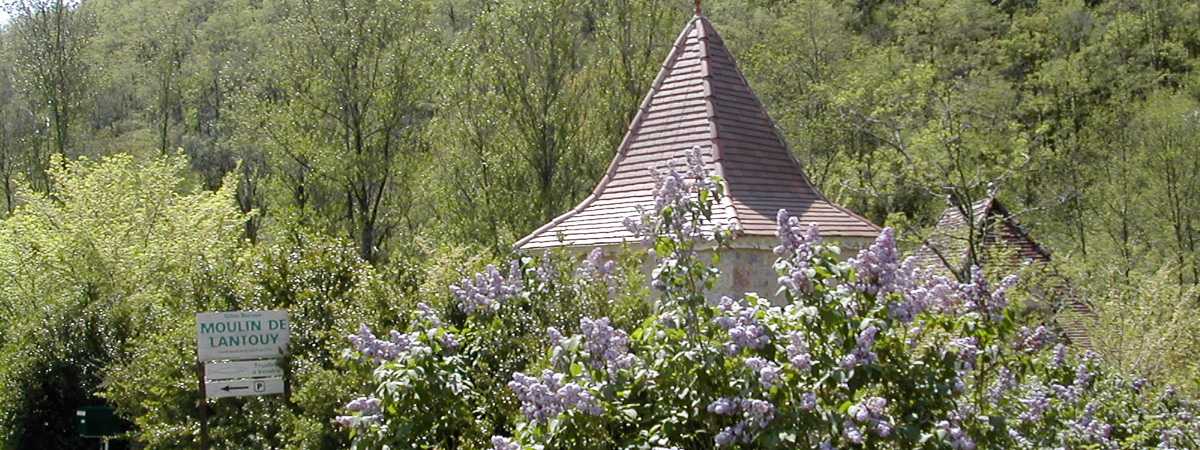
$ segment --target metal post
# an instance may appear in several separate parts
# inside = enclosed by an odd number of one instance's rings
[[[200,425],[199,450],[209,450],[208,411],[208,404],[205,390],[204,377],[204,366],[202,362],[197,361],[196,370],[198,381],[198,388],[200,396],[199,405]]]

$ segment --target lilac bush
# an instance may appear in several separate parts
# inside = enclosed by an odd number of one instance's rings
[[[459,311],[468,314],[459,330],[434,317],[418,320],[416,328],[381,341],[365,330],[350,339],[361,361],[378,364],[380,386],[373,395],[352,402],[338,423],[375,433],[355,440],[361,443],[411,443],[394,436],[458,436],[455,446],[489,447],[499,450],[577,448],[886,448],[890,449],[1193,448],[1200,446],[1195,404],[1170,390],[1105,372],[1095,355],[1074,353],[1045,326],[1023,323],[1020,303],[1009,296],[1019,291],[1016,277],[989,278],[977,268],[966,282],[954,281],[901,258],[892,229],[886,229],[869,245],[849,258],[785,211],[778,212],[777,270],[783,307],[755,294],[710,302],[706,294],[720,273],[702,250],[717,250],[736,234],[736,226],[713,225],[713,206],[721,201],[722,181],[705,173],[701,153],[693,150],[686,162],[660,170],[654,208],[627,222],[657,261],[650,280],[655,294],[652,311],[627,333],[603,315],[584,314],[533,330],[511,318],[534,318],[541,302],[527,302],[532,295],[549,295],[565,276],[595,281],[609,276],[600,252],[592,252],[574,271],[530,262],[506,278],[493,269],[454,288]],[[480,371],[494,369],[494,348],[538,344],[542,355],[502,373],[504,389],[488,391],[484,383],[468,384],[436,412],[407,401],[407,397],[437,398],[447,380],[485,380]],[[498,397],[513,399],[497,418],[480,412]],[[460,345],[445,345],[443,335],[454,336]]]

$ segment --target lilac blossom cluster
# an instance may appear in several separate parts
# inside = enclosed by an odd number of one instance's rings
[[[808,371],[812,366],[812,360],[807,341],[801,332],[797,331],[791,331],[787,335],[789,343],[786,349],[789,363],[798,371]]]
[[[563,383],[565,375],[546,369],[540,377],[531,377],[519,372],[513,374],[513,379],[507,385],[516,395],[521,404],[521,411],[527,419],[539,423],[544,423],[567,411],[576,410],[589,415],[601,415],[604,411],[595,397],[583,387],[575,383]]]
[[[757,430],[767,427],[774,418],[776,410],[774,405],[765,400],[745,398],[734,398],[724,397],[716,400],[708,405],[707,410],[711,413],[722,416],[739,416],[740,420],[732,426],[725,427],[715,436],[714,440],[717,447],[726,447],[738,442],[747,443],[753,440]]]
[[[598,247],[592,250],[581,264],[576,273],[579,277],[589,281],[607,281],[615,272],[616,266],[616,262],[612,260],[604,261],[604,251]]]
[[[891,419],[886,412],[888,401],[884,398],[875,396],[864,399],[848,409],[849,420],[844,423],[843,434],[847,440],[856,444],[861,444],[866,440],[861,428],[865,428],[871,433],[882,438],[890,436],[894,426]]]
[[[345,409],[355,414],[337,416],[335,419],[336,423],[347,428],[352,428],[366,426],[373,423],[381,422],[383,418],[380,399],[372,397],[361,397],[353,400],[345,405]]]
[[[1005,367],[1001,367],[997,373],[996,378],[988,389],[987,397],[992,403],[997,403],[1010,391],[1017,387],[1017,382],[1012,371]]]
[[[875,341],[879,332],[879,328],[872,324],[865,327],[857,334],[855,349],[850,353],[842,357],[839,362],[840,366],[846,370],[852,369],[859,366],[873,364],[878,360],[876,353],[872,350]]]
[[[1043,419],[1045,412],[1050,408],[1050,399],[1047,391],[1041,384],[1030,384],[1025,395],[1019,400],[1025,409],[1019,415],[1019,419],[1028,423],[1038,422]]]
[[[413,355],[418,355],[427,353],[431,350],[419,341],[418,333],[401,333],[394,330],[389,333],[389,340],[378,339],[364,323],[360,328],[358,333],[348,336],[353,349],[376,363],[384,361],[395,361]]]
[[[857,256],[850,261],[858,276],[854,286],[857,291],[866,293],[870,295],[885,295],[889,293],[901,291],[900,263],[893,229],[889,227],[883,229],[881,233],[869,247],[860,251]]]
[[[463,278],[458,284],[450,286],[450,290],[457,301],[460,309],[467,314],[490,314],[496,312],[504,301],[520,293],[522,288],[522,282],[520,269],[518,261],[513,261],[510,266],[510,273],[506,279],[494,265],[488,265],[483,272],[477,274],[473,277]]]
[[[822,241],[815,223],[804,227],[798,218],[790,215],[786,209],[780,209],[777,213],[777,237],[781,243],[772,250],[777,256],[787,259],[806,262],[816,256],[816,245]]]
[[[969,282],[960,284],[958,291],[964,307],[970,312],[978,312],[981,316],[994,320],[999,320],[1008,304],[1007,297],[1007,291],[1017,283],[1018,279],[1015,275],[1010,275],[1001,280],[996,289],[990,289],[982,269],[978,266],[973,266],[970,272],[971,278]]]
[[[1084,408],[1083,414],[1078,419],[1067,421],[1068,430],[1077,438],[1085,442],[1097,444],[1104,448],[1110,448],[1114,449],[1118,446],[1111,439],[1112,426],[1094,417],[1098,406],[1094,403],[1089,403]]]
[[[756,356],[745,359],[744,363],[748,369],[754,372],[763,388],[768,389],[772,388],[779,380],[781,372],[780,366],[773,362]]]
[[[608,317],[597,319],[584,318],[580,320],[580,329],[584,338],[585,349],[589,357],[587,365],[598,370],[606,370],[610,377],[615,377],[618,371],[632,366],[636,358],[629,350],[629,337],[624,331],[611,327]]]
[[[438,341],[442,349],[451,351],[455,350],[459,347],[459,343],[456,337],[448,331],[444,329],[444,324],[438,314],[426,303],[421,302],[417,304],[417,316],[419,321],[425,323],[429,328],[425,331],[429,337]]]
[[[966,337],[964,338],[955,338],[950,341],[950,347],[957,349],[958,359],[964,370],[974,370],[979,352],[978,339],[974,337]]]
[[[1072,384],[1068,386],[1064,386],[1059,384],[1052,384],[1051,387],[1057,397],[1070,404],[1078,402],[1082,395],[1089,388],[1094,375],[1088,367],[1088,361],[1095,356],[1090,351],[1079,364],[1076,368],[1075,377]]]
[[[790,216],[786,209],[780,209],[777,214],[777,222],[778,226],[777,235],[781,244],[774,248],[774,252],[780,257],[777,269],[780,273],[779,284],[786,287],[797,295],[806,294],[812,291],[812,280],[815,272],[810,265],[810,261],[816,254],[816,247],[821,239],[816,226],[811,224],[807,227],[802,227],[798,218]]]
[[[1044,326],[1039,326],[1032,330],[1028,327],[1023,326],[1018,333],[1016,348],[1019,350],[1030,353],[1036,353],[1055,341],[1053,334]]]
[[[494,450],[520,450],[520,445],[509,438],[500,436],[494,436],[490,439]]]
[[[910,323],[920,314],[926,311],[948,312],[954,310],[955,298],[955,287],[948,278],[935,274],[932,270],[921,267],[916,257],[909,257],[900,266],[898,283],[902,286],[900,300],[889,304],[889,315],[894,319],[904,323]]]
[[[949,442],[951,450],[975,450],[976,446],[975,442],[961,425],[961,421],[956,417],[952,417],[951,420],[944,420],[937,423],[936,426],[939,431],[944,434],[944,439]]]
[[[724,344],[725,351],[731,355],[739,353],[743,349],[760,349],[771,341],[764,325],[760,323],[756,317],[760,311],[759,306],[747,306],[729,297],[723,297],[718,307],[721,314],[712,321],[721,328],[728,331],[730,340]]]
[[[642,239],[642,243],[649,246],[658,235],[661,226],[666,225],[670,228],[666,231],[671,237],[686,240],[698,240],[703,238],[702,229],[698,223],[681,216],[691,209],[695,194],[702,190],[714,190],[717,186],[717,181],[709,176],[703,157],[703,152],[699,146],[695,146],[685,154],[686,171],[677,170],[675,162],[653,171],[652,175],[655,182],[653,193],[654,203],[652,212],[642,211],[638,216],[626,218],[624,222],[625,228],[633,235]],[[668,211],[672,217],[663,218],[663,214]]]

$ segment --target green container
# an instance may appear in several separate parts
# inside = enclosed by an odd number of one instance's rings
[[[87,438],[99,438],[115,436],[122,432],[122,428],[120,420],[116,416],[112,407],[104,406],[86,406],[76,411],[76,423],[80,436]]]

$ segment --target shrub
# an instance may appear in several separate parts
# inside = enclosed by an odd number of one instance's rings
[[[711,224],[711,208],[722,196],[721,179],[707,177],[694,153],[687,172],[663,170],[657,183],[655,208],[628,222],[658,260],[650,282],[657,294],[653,314],[628,334],[603,316],[581,316],[576,327],[557,322],[543,332],[529,315],[542,306],[530,302],[539,283],[527,261],[516,262],[508,273],[493,268],[453,289],[469,319],[457,328],[424,311],[423,325],[380,341],[365,330],[351,340],[360,361],[374,365],[378,386],[370,396],[352,401],[339,421],[351,429],[357,445],[368,447],[479,447],[481,437],[492,431],[490,445],[499,450],[530,448],[893,448],[900,449],[1196,447],[1200,431],[1192,418],[1196,407],[1172,392],[1102,371],[1093,355],[1072,355],[1043,327],[1021,327],[1007,297],[1016,277],[991,282],[977,269],[967,283],[952,282],[899,259],[892,230],[885,230],[871,246],[845,261],[837,247],[820,241],[817,231],[780,210],[776,269],[787,306],[778,307],[755,295],[711,302],[704,295],[718,275],[714,261],[703,261],[701,247],[724,245],[737,227]],[[506,395],[475,383],[482,363],[511,378],[506,385],[517,401],[503,411],[511,421],[495,416]],[[535,348],[548,347],[538,360],[493,367],[499,348]]]

